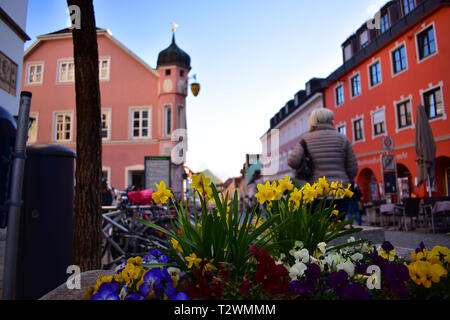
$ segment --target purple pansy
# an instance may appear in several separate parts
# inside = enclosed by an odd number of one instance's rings
[[[146,300],[144,299],[146,298],[138,293],[131,293],[127,295],[124,300]]]
[[[170,296],[170,300],[189,300],[189,298],[186,293],[182,292],[180,292],[175,295],[171,297]]]
[[[425,246],[423,242],[420,242],[419,247],[415,249],[415,252],[416,254],[423,251],[425,248]]]
[[[390,250],[394,250],[394,246],[388,241],[386,241],[382,244],[381,248],[387,252],[392,251]]]
[[[339,296],[344,296],[346,292],[346,288],[349,282],[348,278],[348,274],[343,270],[339,270],[338,272],[334,272],[329,274],[328,279],[328,284],[333,288],[336,295]]]
[[[101,284],[99,288],[97,293],[91,297],[91,300],[120,300],[120,298],[116,291],[117,291],[120,286],[118,283],[114,283],[106,282]]]
[[[350,283],[345,286],[344,292],[345,290],[345,299],[348,300],[370,300],[371,296],[366,289],[365,289],[359,285],[352,283]]]
[[[405,300],[408,296],[408,292],[406,288],[405,284],[410,278],[408,269],[405,265],[399,264],[389,263],[384,265],[383,272],[384,276],[389,284],[390,288],[397,293]]]
[[[321,271],[320,267],[316,264],[310,263],[305,271],[305,276],[298,280],[291,281],[289,288],[292,293],[299,295],[306,294],[310,292],[315,294],[316,290],[318,281]]]

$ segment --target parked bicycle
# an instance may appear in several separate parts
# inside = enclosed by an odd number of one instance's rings
[[[103,269],[109,269],[116,265],[118,265],[130,257],[146,255],[152,248],[168,249],[168,240],[164,233],[142,224],[137,221],[138,218],[149,221],[166,229],[170,229],[172,225],[171,221],[175,216],[165,207],[153,205],[151,196],[152,190],[146,190],[129,192],[127,191],[120,192],[121,196],[120,201],[117,206],[103,207],[102,220],[102,232],[103,236],[102,259]]]

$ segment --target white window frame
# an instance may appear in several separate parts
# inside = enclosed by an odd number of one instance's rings
[[[370,111],[372,124],[372,140],[379,137],[386,136],[388,135],[387,129],[386,116],[386,106],[382,106],[381,108],[377,106],[375,110]],[[375,129],[374,116],[379,112],[383,112],[384,114],[384,121],[383,119],[384,127],[384,133],[375,134]]]
[[[400,43],[396,42],[395,46],[391,49],[389,55],[390,53],[391,74],[392,78],[396,77],[405,72],[408,71],[409,67],[408,56],[406,42],[406,40],[405,40],[401,42]],[[403,46],[405,50],[406,66],[407,67],[403,70],[397,73],[395,73],[395,69],[394,66],[395,62],[393,58],[393,52],[401,48]]]
[[[355,72],[350,76],[349,81],[350,96],[351,100],[352,100],[362,95],[362,84],[360,71],[356,72]],[[353,95],[353,90],[352,79],[356,77],[359,76],[359,94],[355,95]]]
[[[103,142],[104,141],[108,141],[111,140],[111,133],[112,115],[112,109],[110,108],[102,108],[101,111],[101,126],[103,123],[103,114],[107,114],[107,137],[102,137]],[[101,129],[103,133],[103,126]]]
[[[370,42],[369,39],[369,30],[367,29],[365,30],[358,35],[359,45],[360,43],[360,48],[362,48],[366,47],[369,43]],[[362,40],[362,36],[364,35],[366,36],[366,40],[363,44]]]
[[[44,80],[44,74],[45,62],[43,61],[34,61],[32,62],[28,62],[26,65],[26,79],[25,84],[28,86],[42,85]],[[30,69],[31,67],[35,67],[36,68],[37,66],[41,66],[41,77],[39,82],[29,82],[30,73]]]
[[[74,83],[75,79],[75,66],[74,59],[72,58],[63,58],[57,60],[57,83]],[[73,76],[72,80],[67,80],[69,79],[63,80],[61,79],[62,71],[62,66],[63,64],[67,64],[67,66],[72,63],[73,63]],[[67,68],[67,79],[69,74],[68,69]]]
[[[396,128],[395,132],[398,133],[405,130],[410,129],[414,129],[415,127],[413,108],[413,96],[411,93],[410,95],[406,97],[402,96],[401,95],[400,100],[396,101],[393,102],[394,111],[396,124],[395,128]],[[406,102],[409,101],[409,111],[411,115],[411,125],[400,128],[399,125],[399,118],[397,105],[401,104]]]
[[[352,144],[362,143],[366,141],[365,137],[364,128],[364,114],[360,114],[362,115],[356,115],[354,119],[353,117],[351,120],[352,126]],[[359,120],[363,120],[361,121],[362,139],[357,141],[356,142],[355,135],[354,123]]]
[[[422,24],[421,29],[415,33],[414,38],[415,36],[416,55],[418,64],[422,63],[435,56],[439,53],[438,45],[438,41],[436,35],[436,28],[435,23],[433,20],[431,23],[427,24]],[[420,59],[419,49],[418,36],[421,33],[430,27],[431,26],[432,26],[434,35],[435,44],[435,48],[436,48],[435,52],[422,59]]]
[[[152,137],[152,123],[153,119],[152,110],[152,106],[134,106],[129,108],[129,139],[132,140],[136,140],[151,139]],[[141,130],[144,128],[139,127],[139,136],[135,137],[134,134],[134,114],[135,110],[140,112],[144,111],[148,111],[148,124],[147,128],[148,136],[141,136]]]
[[[340,122],[336,125],[336,129],[339,133],[343,134],[339,131],[339,128],[344,127],[345,129],[345,134],[343,135],[347,136],[347,126],[346,122]]]
[[[382,66],[380,57],[376,58],[373,58],[370,64],[369,63],[367,67],[368,75],[368,82],[369,90],[371,90],[376,87],[382,84],[383,82]],[[378,63],[379,63],[380,73],[380,80],[377,84],[373,85],[371,83],[372,78],[371,71],[371,67],[377,64]]]
[[[102,81],[109,81],[110,79],[111,58],[111,57],[107,56],[109,57],[99,57],[99,80]],[[103,77],[102,76],[102,63],[103,61],[107,61],[108,65],[107,70],[107,76]]]
[[[177,104],[177,125],[179,129],[187,129],[186,114],[186,110],[184,105],[179,104],[178,106]],[[181,118],[180,115],[180,109],[182,109]],[[181,121],[182,120],[184,121]]]
[[[35,134],[35,139],[31,140],[30,137],[31,127],[28,131],[28,136],[27,143],[34,143],[38,141],[38,137],[39,113],[38,111],[33,111],[35,112],[30,112],[29,116],[30,118],[34,118],[33,124],[31,124],[35,126],[36,133]]]
[[[441,92],[442,106],[442,111],[443,113],[441,117],[437,117],[429,120],[430,123],[433,122],[441,120],[445,120],[447,119],[447,115],[445,110],[444,93],[444,89],[443,91],[444,86],[444,82],[440,81],[436,86],[431,83],[430,82],[428,88],[420,90],[421,102],[425,108],[424,95],[426,92],[439,88]]]
[[[338,82],[336,86],[334,88],[334,96],[335,108],[337,108],[345,104],[345,96],[344,83],[342,82]],[[337,89],[340,87],[342,87],[342,103],[340,104],[337,103]]]
[[[72,110],[62,110],[60,111],[54,111],[53,114],[53,121],[52,140],[57,143],[62,143],[69,142],[73,141],[73,136],[74,118],[74,111]],[[70,117],[70,129],[69,134],[70,132],[70,138],[68,139],[62,139],[58,140],[57,137],[57,121],[58,115],[65,115],[63,116],[69,115]]]
[[[105,171],[106,171],[107,175],[106,179],[107,179],[108,186],[111,187],[111,167],[107,166],[102,166],[102,172]]]
[[[163,127],[162,125],[163,131],[163,136],[168,137],[170,137],[173,130],[173,111],[172,104],[166,104],[164,105],[163,106]],[[170,110],[170,130],[168,130],[167,125],[167,110]]]

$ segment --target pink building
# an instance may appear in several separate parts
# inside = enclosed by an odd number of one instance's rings
[[[103,173],[113,187],[123,189],[130,185],[145,188],[144,159],[149,156],[171,156],[173,147],[179,142],[172,141],[171,134],[178,129],[186,129],[186,103],[188,74],[190,70],[190,57],[176,45],[174,35],[170,46],[159,53],[156,70],[151,67],[122,44],[106,29],[97,29],[99,60],[99,72],[101,99],[103,150]],[[37,40],[24,54],[22,90],[31,91],[33,95],[30,116],[36,119],[30,131],[29,143],[46,143],[59,144],[76,149],[76,115],[72,34],[70,29],[63,30],[40,36]],[[171,183],[175,193],[181,192],[183,184],[183,163],[175,165],[171,163]]]

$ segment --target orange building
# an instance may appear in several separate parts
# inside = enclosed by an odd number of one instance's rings
[[[413,192],[418,196],[426,196],[425,186],[416,188],[417,166],[414,144],[415,136],[416,108],[420,104],[424,104],[432,129],[436,144],[436,185],[433,196],[450,196],[450,120],[447,115],[450,111],[450,96],[448,88],[450,84],[450,2],[442,0],[398,0],[390,1],[382,7],[375,19],[362,25],[359,30],[342,44],[344,64],[329,76],[325,94],[326,107],[334,111],[336,128],[350,139],[358,159],[359,169],[357,181],[363,188],[365,201],[378,199],[384,192],[381,156],[388,153],[395,156],[397,177],[397,190],[400,197],[411,196]],[[383,147],[383,138],[392,138],[393,150],[387,152]]]
[[[102,159],[104,175],[113,187],[123,189],[131,185],[141,188],[145,188],[145,156],[170,156],[174,147],[179,141],[172,141],[171,134],[178,129],[186,129],[186,102],[188,74],[190,70],[190,57],[177,46],[173,37],[171,46],[159,53],[156,69],[151,67],[122,44],[106,29],[97,29],[97,36],[99,59],[99,72],[101,99],[102,129],[103,145]],[[46,143],[59,144],[75,149],[76,145],[76,126],[74,68],[72,34],[70,29],[65,29],[41,36],[24,54],[22,90],[31,91],[33,95],[30,116],[36,119],[30,131],[29,143]],[[182,164],[171,164],[171,186],[176,193],[182,192],[184,171]]]

